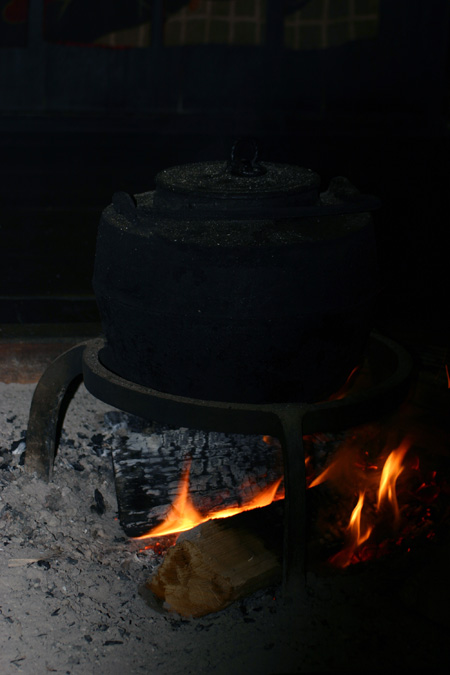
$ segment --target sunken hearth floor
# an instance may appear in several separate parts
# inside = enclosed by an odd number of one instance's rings
[[[24,472],[23,463],[28,412],[37,374],[17,361],[25,357],[21,347],[14,368],[28,374],[25,378],[11,376],[11,369],[0,368],[0,426],[0,673],[41,673],[92,674],[155,673],[159,675],[194,674],[286,674],[291,673],[446,669],[450,656],[450,596],[447,579],[450,548],[444,540],[403,563],[375,562],[363,567],[356,565],[329,576],[308,572],[306,598],[281,605],[279,587],[265,589],[217,613],[196,620],[159,612],[146,604],[138,590],[157,567],[161,558],[126,537],[117,518],[117,504],[111,457],[111,426],[107,421],[111,408],[95,399],[81,385],[67,411],[52,481],[48,484]],[[447,384],[441,375],[433,376],[441,366],[439,349],[425,377],[419,401],[423,411],[429,404],[430,392]],[[440,415],[447,391],[443,391],[437,407]],[[10,362],[14,348],[5,351]]]

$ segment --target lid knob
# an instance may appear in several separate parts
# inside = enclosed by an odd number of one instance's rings
[[[256,140],[252,138],[242,138],[235,141],[231,150],[231,156],[227,166],[227,171],[235,176],[252,177],[264,175],[267,171],[265,167],[261,165],[258,159],[258,146]]]

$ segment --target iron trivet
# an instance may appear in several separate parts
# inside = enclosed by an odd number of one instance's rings
[[[240,434],[266,434],[280,439],[283,454],[285,499],[284,519],[283,584],[286,597],[299,592],[304,585],[305,562],[306,498],[305,455],[301,436],[321,431],[337,431],[368,422],[395,409],[405,397],[410,385],[412,361],[408,353],[394,341],[373,332],[370,338],[367,357],[375,383],[356,393],[350,392],[340,399],[317,403],[290,402],[271,404],[249,404],[198,400],[163,393],[126,380],[106,369],[99,360],[99,354],[104,345],[104,339],[98,338],[78,345],[64,353],[49,366],[38,382],[31,405],[27,434],[25,469],[46,480],[50,480],[58,442],[58,437],[68,403],[81,379],[90,393],[104,402],[124,411],[158,423],[172,426]]]

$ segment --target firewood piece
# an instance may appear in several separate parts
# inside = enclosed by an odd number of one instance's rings
[[[43,554],[36,554],[32,557],[24,558],[10,558],[8,561],[8,568],[11,568],[28,566],[34,563],[45,563],[50,560],[57,558],[62,555],[63,552],[62,549],[56,548],[58,549],[50,550]]]
[[[278,583],[281,579],[282,568],[280,560],[281,544],[281,532],[279,511],[276,504],[227,518],[209,521],[180,536],[176,545],[167,552],[163,562],[153,577],[146,582],[145,587],[153,592],[156,597],[163,601],[166,608],[186,617],[198,617],[223,609],[236,600],[244,597],[262,588]],[[270,523],[273,518],[277,511],[277,523],[272,527]]]

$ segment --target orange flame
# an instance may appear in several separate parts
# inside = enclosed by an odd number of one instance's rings
[[[337,463],[333,462],[320,473],[309,485],[310,488],[315,487],[329,479],[335,474],[336,466],[337,468]]]
[[[356,484],[361,486],[358,490],[359,496],[358,501],[350,516],[347,528],[346,542],[343,549],[331,558],[330,562],[339,567],[345,567],[351,563],[362,544],[368,540],[377,526],[386,521],[387,514],[394,513],[394,524],[398,525],[400,513],[397,497],[397,481],[404,468],[404,458],[411,445],[410,439],[406,439],[396,448],[390,452],[381,470],[377,470],[377,464],[371,462],[368,455],[366,460],[361,461],[360,448],[359,444],[350,439],[340,447],[331,463],[310,483],[308,487],[314,487],[326,481],[331,482],[340,493],[344,495]],[[369,502],[368,517],[371,523],[362,528],[361,523],[361,517],[364,504],[367,497]]]
[[[365,492],[360,492],[358,501],[352,512],[349,522],[348,529],[351,535],[353,546],[356,548],[366,541],[369,537],[373,529],[373,526],[368,526],[364,534],[361,534],[361,514],[364,502]]]
[[[172,534],[177,534],[190,529],[209,520],[214,519],[230,517],[245,511],[266,506],[275,501],[284,497],[283,491],[278,492],[282,477],[261,491],[253,498],[241,506],[230,507],[217,511],[212,512],[204,516],[195,508],[189,495],[189,487],[190,461],[182,474],[178,494],[170,508],[166,519],[148,533],[134,538],[139,540]]]
[[[351,384],[352,384],[354,379],[356,375],[360,369],[360,365],[358,365],[353,368],[342,386],[328,398],[329,401],[340,400],[344,398],[347,394]]]
[[[365,548],[358,550],[371,536],[376,527],[384,520],[384,514],[394,512],[395,521],[397,525],[400,515],[397,497],[397,480],[404,469],[403,460],[411,445],[410,440],[403,440],[399,446],[390,452],[380,472],[370,459],[361,461],[360,446],[357,438],[353,438],[341,446],[331,464],[322,471],[307,487],[314,487],[326,481],[332,482],[342,494],[354,489],[355,483],[362,486],[358,490],[358,500],[352,511],[347,525],[344,548],[332,557],[329,562],[338,567],[345,568],[364,554]],[[284,490],[280,488],[282,477],[263,489],[255,496],[243,504],[203,514],[196,509],[189,494],[190,460],[182,472],[177,495],[169,510],[165,520],[147,533],[134,539],[141,540],[179,533],[193,528],[209,520],[230,517],[249,510],[269,505],[273,501],[284,498]],[[267,444],[272,444],[277,440],[267,436],[262,438]],[[366,501],[370,502],[364,519],[363,512]],[[311,457],[306,457],[305,462],[308,467]]]
[[[177,496],[171,506],[165,521],[151,530],[152,531],[135,539],[141,539],[177,533],[193,528],[201,522],[202,518],[201,514],[195,509],[189,496],[189,478],[191,462],[189,462],[183,471],[180,482]]]
[[[341,490],[347,488],[353,490],[356,481],[355,468],[359,468],[355,458],[355,445],[353,441],[350,441],[340,446],[332,462],[317,476],[308,485],[309,488],[315,487],[328,480],[339,486]]]
[[[445,368],[447,379],[447,385],[450,390],[450,376],[449,369],[447,364],[445,364]]]
[[[389,455],[383,467],[379,485],[377,507],[378,511],[386,502],[391,505],[394,511],[395,520],[398,521],[399,517],[399,511],[396,490],[396,482],[399,476],[402,472],[404,468],[402,463],[406,453],[410,446],[409,440],[403,440],[399,447],[392,451]]]
[[[364,503],[365,495],[365,491],[360,491],[358,501],[352,512],[347,528],[348,532],[348,542],[344,549],[339,552],[331,558],[330,562],[335,565],[343,568],[349,566],[355,552],[370,536],[374,528],[370,524],[362,535],[361,530],[361,515]]]

